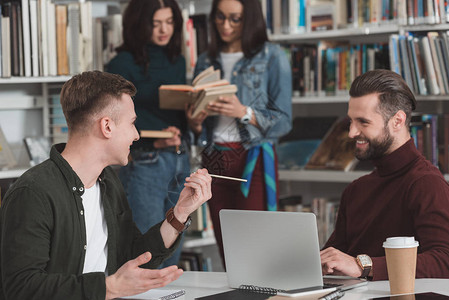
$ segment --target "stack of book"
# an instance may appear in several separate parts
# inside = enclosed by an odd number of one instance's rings
[[[422,34],[415,34],[409,32],[403,35],[390,35],[390,52],[391,70],[403,76],[409,86],[416,95],[445,95],[449,94],[449,82],[448,78],[449,72],[449,37],[447,32],[430,32]]]

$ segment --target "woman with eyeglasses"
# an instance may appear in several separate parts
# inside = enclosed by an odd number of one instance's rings
[[[172,132],[174,137],[156,139],[142,138],[131,145],[131,158],[128,165],[120,169],[119,176],[124,186],[133,215],[134,221],[143,234],[152,226],[164,218],[167,211],[176,204],[179,194],[183,187],[184,179],[190,174],[190,167],[188,155],[184,140],[187,125],[184,111],[164,110],[159,109],[159,100],[158,87],[163,84],[186,84],[186,68],[185,59],[181,54],[183,21],[181,12],[175,0],[131,0],[126,9],[123,16],[123,44],[116,49],[118,53],[110,62],[106,68],[108,72],[119,74],[134,84],[138,90],[134,98],[135,109],[137,116],[135,125],[138,130],[163,130]],[[173,256],[166,260],[162,266],[177,265],[182,247],[178,247]]]
[[[219,210],[226,208],[231,209],[276,210],[278,185],[277,162],[274,146],[278,138],[291,130],[291,95],[292,89],[291,68],[285,54],[279,46],[268,42],[265,23],[260,3],[256,0],[213,0],[210,16],[210,42],[207,53],[202,54],[199,58],[195,69],[195,75],[210,66],[221,70],[222,77],[238,87],[238,91],[234,97],[220,97],[196,118],[191,117],[191,109],[187,111],[188,122],[200,145],[207,146],[202,155],[202,163],[211,173],[248,179],[247,184],[213,178],[212,197],[209,204],[215,236],[223,259],[223,250],[219,217]],[[219,114],[208,117],[208,112]]]

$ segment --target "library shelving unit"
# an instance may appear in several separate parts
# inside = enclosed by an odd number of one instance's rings
[[[1,91],[0,96],[0,124],[7,139],[17,161],[17,165],[9,169],[0,169],[0,179],[16,178],[23,174],[29,167],[29,161],[22,141],[25,136],[32,135],[37,135],[50,136],[50,109],[48,100],[50,88],[54,85],[61,85],[71,77],[68,76],[56,76],[52,77],[20,77],[0,78],[0,87]]]
[[[368,24],[363,27],[352,27],[341,29],[308,32],[302,33],[270,35],[270,41],[284,45],[316,45],[322,42],[336,42],[343,41],[349,44],[379,42],[388,43],[391,34],[402,34],[409,32],[449,31],[449,23],[439,24],[403,25],[392,24],[376,25]],[[301,194],[306,203],[316,196],[321,196],[324,191],[325,196],[339,197],[346,185],[359,177],[369,173],[371,171],[354,171],[312,170],[298,169],[300,170],[279,170],[279,178],[281,182],[281,194]],[[330,116],[334,115],[345,116],[349,97],[348,93],[333,95],[299,96],[294,94],[292,101],[293,116]],[[427,96],[417,95],[418,109],[424,113],[442,114],[448,111],[449,101],[449,95],[431,95]],[[449,174],[445,174],[445,178],[449,181]]]

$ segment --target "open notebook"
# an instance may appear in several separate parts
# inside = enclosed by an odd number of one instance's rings
[[[318,293],[323,291],[325,281],[329,280],[333,281],[343,290],[366,284],[365,280],[351,278],[347,280],[340,278],[323,278],[321,268],[316,219],[313,213],[253,211],[243,210],[220,210],[220,217],[227,274],[230,287],[235,288],[246,286],[264,287],[279,290],[291,290],[304,289],[311,293],[314,289]]]

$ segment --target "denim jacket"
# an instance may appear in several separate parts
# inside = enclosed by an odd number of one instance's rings
[[[240,133],[243,145],[247,149],[265,142],[269,142],[276,143],[278,138],[288,133],[291,129],[292,87],[291,67],[285,54],[278,45],[266,42],[263,47],[256,55],[249,59],[244,57],[237,62],[232,70],[231,83],[237,85],[238,89],[237,96],[241,103],[246,106],[250,106],[253,110],[259,126],[257,127],[250,124],[245,125],[236,120]],[[205,146],[212,143],[212,134],[218,120],[217,116],[210,116],[203,122],[203,131],[197,141],[200,146]],[[218,56],[216,60],[211,60],[207,55],[207,53],[203,53],[198,59],[195,70],[195,76],[210,66],[221,70],[223,76],[220,57]]]

